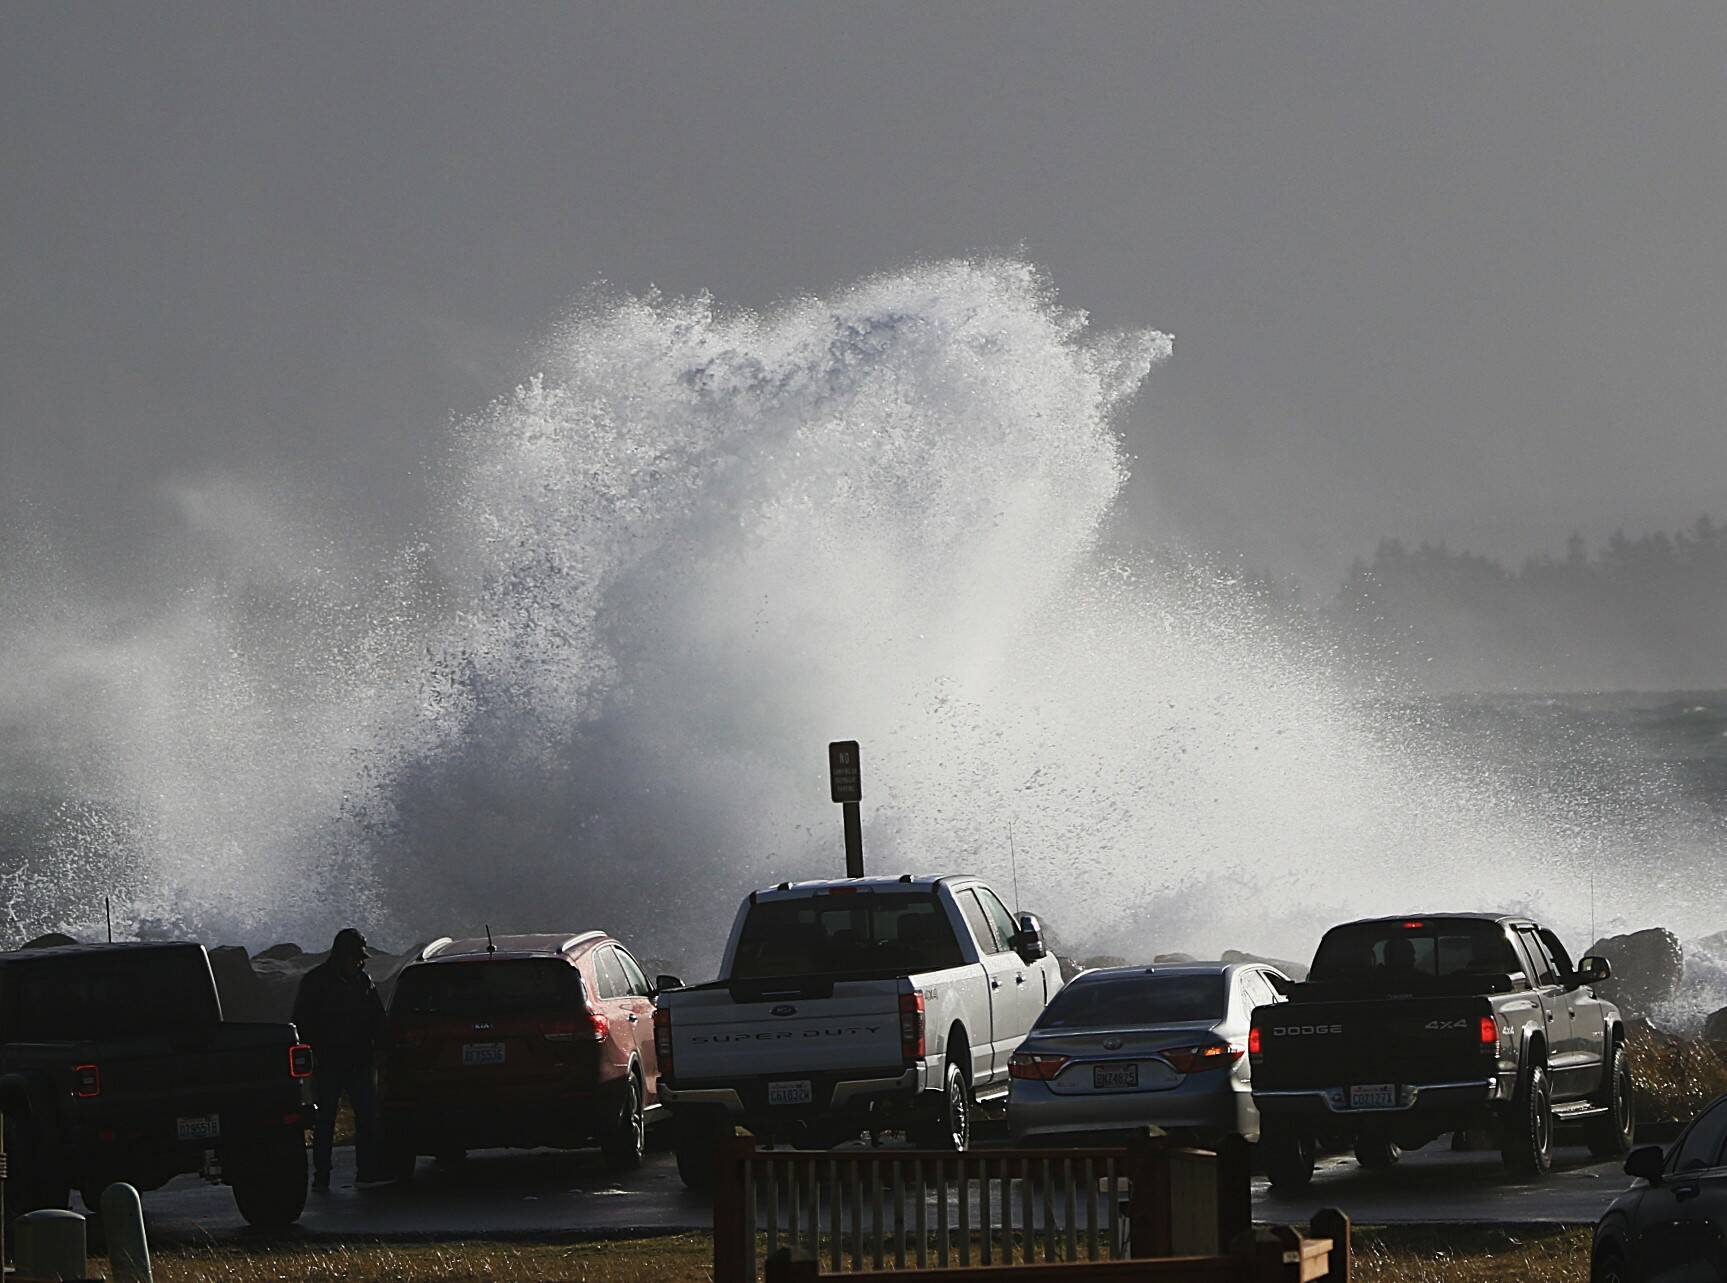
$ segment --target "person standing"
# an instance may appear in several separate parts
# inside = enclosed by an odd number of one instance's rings
[[[385,1016],[382,1000],[365,968],[370,952],[362,932],[349,926],[336,934],[327,960],[307,973],[300,984],[292,1016],[300,1035],[313,1048],[315,1097],[317,1109],[313,1140],[314,1192],[329,1190],[335,1120],[343,1093],[347,1095],[355,1116],[356,1181],[373,1181],[378,1157],[376,1073],[376,1052],[383,1033]]]

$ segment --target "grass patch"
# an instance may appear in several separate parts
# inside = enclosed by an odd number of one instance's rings
[[[634,1239],[551,1243],[490,1241],[239,1244],[233,1243],[172,1246],[158,1252],[153,1262],[158,1283],[278,1283],[284,1279],[318,1283],[711,1283],[711,1237],[703,1232]],[[1586,1228],[1409,1226],[1359,1229],[1355,1236],[1355,1279],[1370,1283],[1587,1283],[1590,1231]]]
[[[1714,1045],[1702,1040],[1664,1033],[1645,1025],[1632,1025],[1627,1040],[1637,1092],[1638,1117],[1646,1121],[1687,1121],[1716,1096],[1727,1093],[1727,1063]]]

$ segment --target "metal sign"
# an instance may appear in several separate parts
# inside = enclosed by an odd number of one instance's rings
[[[861,803],[861,765],[858,741],[842,741],[829,743],[829,753],[831,796],[833,803]]]

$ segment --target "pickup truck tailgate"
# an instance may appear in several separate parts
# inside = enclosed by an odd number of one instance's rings
[[[724,986],[687,992],[672,1010],[671,1030],[676,1080],[680,1083],[709,1079],[789,1075],[878,1067],[891,1069],[901,1066],[898,981],[838,982],[829,996],[765,997],[758,1001],[735,1000]]]
[[[1496,1069],[1497,1031],[1493,1040],[1484,1042],[1482,1022],[1493,1014],[1488,1000],[1477,996],[1344,1001],[1303,1001],[1258,1008],[1252,1017],[1260,1051],[1251,1058],[1255,1090],[1285,1090],[1367,1083],[1424,1084],[1481,1080],[1491,1076]]]

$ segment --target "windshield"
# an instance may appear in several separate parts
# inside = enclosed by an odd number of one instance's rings
[[[484,959],[410,967],[401,974],[391,1006],[392,1014],[462,1017],[534,1010],[558,1010],[583,1004],[580,974],[566,962],[547,959],[497,961]]]
[[[1141,974],[1077,979],[1059,991],[1033,1027],[1040,1029],[1095,1028],[1221,1020],[1226,1010],[1224,979],[1222,973],[1200,974],[1151,975]]]
[[[210,971],[202,950],[191,949],[55,959],[8,967],[6,981],[11,991],[7,1038],[20,1041],[64,1041],[117,1039],[216,1024],[220,1017]]]
[[[770,901],[751,906],[741,933],[732,969],[734,980],[778,979],[818,975],[908,975],[961,965],[960,945],[943,907],[933,894],[862,893]]]
[[[1410,979],[1470,976],[1501,976],[1522,970],[1498,922],[1467,919],[1413,919],[1353,924],[1333,929],[1325,935],[1316,953],[1309,979],[1314,982],[1389,983]]]

